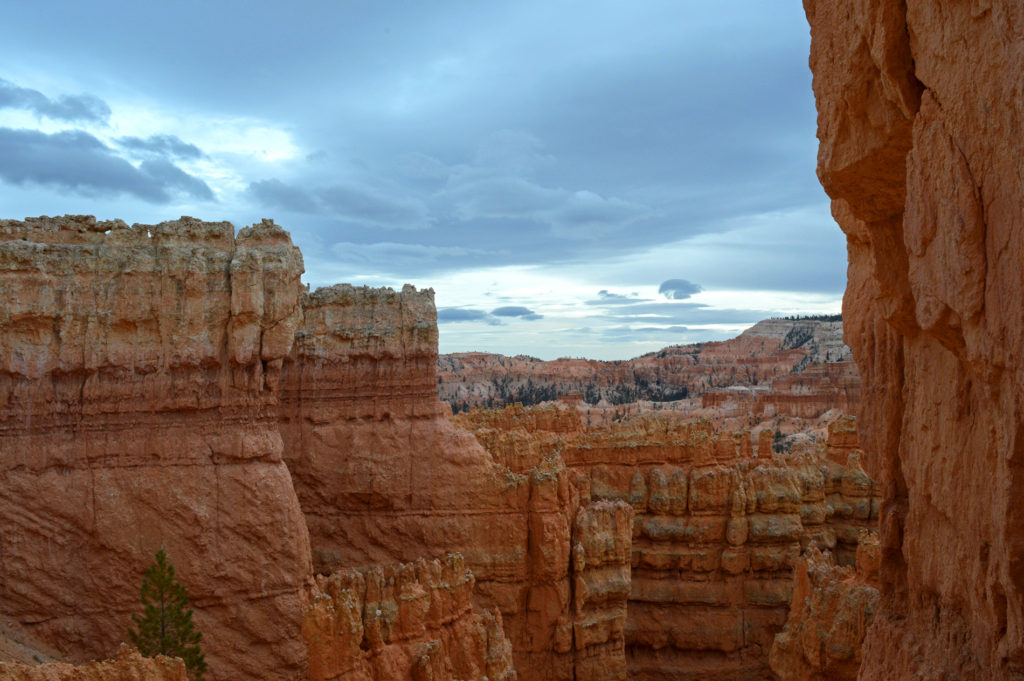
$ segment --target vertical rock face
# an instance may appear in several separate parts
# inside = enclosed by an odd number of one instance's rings
[[[811,63],[819,114],[819,177],[833,201],[833,212],[847,236],[850,262],[844,310],[845,332],[864,380],[861,423],[865,449],[873,454],[871,473],[882,484],[880,610],[867,637],[861,679],[908,678],[1011,679],[1024,675],[1024,359],[1024,317],[1021,313],[1024,192],[1024,6],[1017,0],[909,0],[905,2],[804,0],[812,31]]]
[[[127,635],[131,614],[139,609],[137,586],[155,551],[163,546],[191,595],[212,678],[287,678],[302,672],[305,654],[299,633],[304,583],[311,571],[307,530],[284,461],[274,405],[281,363],[290,350],[299,320],[301,257],[285,232],[268,221],[235,233],[229,223],[206,223],[189,218],[150,226],[69,217],[0,222],[0,461],[0,607],[33,634],[73,660],[108,656]]]
[[[857,550],[856,567],[837,566],[832,555],[812,548],[798,560],[795,570],[792,604],[784,631],[776,636],[770,655],[771,668],[782,681],[853,681],[857,676],[862,657],[862,644],[867,629],[873,618],[878,602],[877,576],[879,544],[877,534],[864,532]]]
[[[454,429],[445,418],[446,408],[438,401],[434,368],[437,350],[437,332],[432,291],[377,289],[340,285],[305,294],[295,347],[284,367],[281,426],[288,462],[309,525],[315,566],[321,574],[342,567],[416,560],[424,556],[443,557],[446,551],[460,551],[459,537],[466,543],[464,556],[473,568],[504,554],[508,537],[494,532],[486,511],[494,513],[521,502],[516,485],[468,433]]]
[[[516,656],[515,667],[524,678],[571,679],[574,650],[570,621],[562,617],[569,609],[571,526],[578,503],[565,467],[554,459],[533,469],[513,470],[496,462],[469,432],[455,428],[447,418],[451,411],[438,400],[435,367],[438,353],[433,291],[356,288],[342,284],[306,294],[295,346],[282,371],[281,429],[288,463],[309,527],[315,570],[326,574],[340,569],[444,557],[449,552],[461,553],[476,579],[476,600],[487,609],[499,607]],[[556,630],[570,633],[568,644],[556,651]]]
[[[601,631],[606,643],[589,647],[604,660],[591,666],[576,663],[577,679],[592,669],[617,670],[614,653],[622,630],[625,674],[595,678],[664,679],[771,679],[767,656],[771,642],[786,620],[793,585],[792,570],[802,548],[813,545],[833,550],[842,562],[852,565],[860,531],[877,521],[877,499],[872,481],[863,472],[852,419],[840,419],[831,425],[827,446],[801,446],[788,455],[771,455],[772,432],[764,431],[755,451],[748,433],[716,432],[709,422],[679,424],[654,417],[587,429],[574,409],[512,407],[494,411],[473,411],[456,419],[471,429],[497,460],[522,469],[557,456],[574,475],[581,508],[574,526],[574,546],[595,547],[622,547],[629,559],[606,560],[592,573],[576,569],[594,564],[574,554],[574,611],[565,615],[579,621],[601,622],[601,627],[573,625],[578,647],[588,631]],[[631,510],[603,526],[616,529],[629,516],[633,529],[611,533],[583,518],[610,518],[599,510],[611,502]],[[608,598],[593,617],[581,613],[579,599],[592,593]]]
[[[312,603],[306,612],[302,632],[310,651],[309,674],[310,681],[435,681],[472,680],[514,681],[516,675],[512,668],[511,647],[502,630],[500,613],[474,612],[471,603],[474,579],[459,555],[450,555],[444,562],[419,560],[414,564],[344,570],[318,578]]]

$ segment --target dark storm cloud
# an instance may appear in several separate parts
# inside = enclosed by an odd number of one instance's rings
[[[491,314],[498,317],[515,317],[528,320],[535,320],[542,319],[543,315],[538,314],[526,307],[522,306],[504,306],[492,309]]]
[[[109,106],[101,99],[90,94],[70,95],[62,95],[55,99],[51,99],[37,90],[21,87],[5,79],[0,79],[0,109],[9,108],[28,110],[39,116],[56,120],[106,123],[111,113]]]
[[[187,160],[195,160],[205,157],[204,153],[195,145],[185,142],[175,135],[163,134],[142,138],[129,136],[117,138],[116,143],[123,148],[130,151],[167,157],[174,157]]]
[[[317,196],[321,203],[334,215],[361,224],[371,224],[387,229],[423,229],[430,226],[433,220],[428,216],[427,208],[421,201],[404,193],[391,194],[374,188],[341,184],[317,189]]]
[[[200,200],[213,199],[212,191],[205,183],[164,160],[147,161],[138,168],[118,156],[98,139],[83,131],[68,131],[51,134],[30,130],[0,128],[0,179],[12,184],[19,185],[30,183],[57,187],[88,195],[125,193],[153,203],[165,203],[171,200],[170,190],[178,190]]]
[[[320,208],[319,204],[305,191],[298,187],[287,184],[277,179],[270,179],[250,183],[247,192],[263,206],[268,208],[300,213],[316,213]]]
[[[698,285],[683,279],[670,279],[661,283],[659,287],[659,293],[666,298],[673,300],[685,300],[702,291],[702,287]]]
[[[179,190],[199,200],[212,201],[214,197],[212,190],[205,182],[185,172],[170,162],[164,159],[154,159],[141,162],[139,170],[154,179],[164,187]]]

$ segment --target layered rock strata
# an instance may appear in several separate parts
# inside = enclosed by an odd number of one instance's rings
[[[577,475],[581,504],[614,501],[631,505],[634,517],[630,543],[629,588],[625,630],[626,670],[629,679],[692,678],[771,678],[766,657],[774,636],[786,620],[792,589],[792,570],[802,549],[812,545],[828,548],[852,564],[859,532],[876,522],[877,500],[872,482],[861,468],[852,419],[839,420],[831,426],[828,446],[798,446],[790,454],[771,455],[772,437],[766,430],[755,448],[747,433],[716,432],[709,422],[682,424],[652,417],[588,430],[574,409],[511,407],[501,410],[469,412],[456,420],[472,429],[497,460],[519,470],[556,455]]]
[[[784,630],[776,636],[770,654],[770,666],[782,681],[852,681],[856,678],[861,662],[863,639],[877,607],[879,596],[877,586],[879,547],[877,532],[864,531],[858,546],[855,567],[837,566],[832,555],[812,547],[798,560],[795,568],[792,604]]]
[[[539,459],[527,467],[510,469],[492,457],[471,434],[452,425],[436,391],[437,333],[432,291],[372,289],[340,285],[305,294],[296,343],[282,370],[281,428],[287,459],[308,524],[316,572],[326,574],[342,568],[444,557],[449,552],[461,553],[476,579],[476,602],[488,609],[499,608],[515,654],[515,667],[523,678],[572,679],[577,658],[588,652],[596,669],[621,669],[621,640],[608,625],[597,634],[584,632],[591,602],[599,611],[613,594],[572,604],[573,580],[591,568],[591,562],[574,569],[574,528],[582,509],[569,473],[557,458]],[[615,514],[604,513],[605,524],[591,519],[583,524],[607,535],[618,527]],[[599,664],[598,642],[613,652],[618,645],[619,662]],[[597,557],[595,566],[611,560]],[[606,675],[592,678],[620,679]]]
[[[0,661],[0,681],[187,681],[186,669],[182,660],[158,656],[154,658],[143,657],[139,652],[126,646],[121,646],[116,658],[77,665],[61,662],[52,662],[36,665]]]
[[[819,176],[832,201],[833,213],[846,234],[850,262],[844,308],[845,332],[863,378],[862,441],[872,456],[869,468],[882,487],[880,606],[865,643],[860,679],[956,678],[961,679],[1019,679],[1024,673],[1024,458],[1024,320],[1021,315],[1024,189],[1024,7],[1016,0],[908,0],[904,2],[804,0],[812,35],[811,60],[818,111]]]
[[[807,374],[804,388],[813,385],[824,395],[817,402],[836,402],[821,409],[840,408],[857,399],[856,392],[859,385],[855,371],[849,371],[849,350],[842,342],[842,322],[834,321],[769,319],[758,323],[736,338],[725,341],[671,347],[627,361],[602,361],[578,359],[560,359],[546,362],[529,356],[507,357],[484,353],[460,353],[441,356],[438,361],[438,389],[442,399],[458,411],[474,407],[498,407],[517,402],[529,405],[576,393],[581,400],[594,405],[603,399],[613,405],[646,400],[661,402],[698,397],[713,389],[735,386],[764,387],[774,378],[803,372],[810,367],[818,368],[820,375]],[[831,370],[831,364],[848,368],[842,382],[830,385],[827,380],[844,372]],[[789,395],[809,392],[781,389]]]
[[[288,678],[303,672],[305,655],[299,631],[305,581],[311,571],[307,530],[284,461],[274,405],[281,364],[291,348],[299,319],[301,257],[284,230],[266,221],[235,233],[230,223],[208,223],[190,219],[145,226],[71,216],[0,223],[0,437],[0,526],[0,609],[34,636],[75,661],[108,656],[127,635],[131,614],[139,609],[136,586],[157,549],[164,547],[192,598],[212,678]]]
[[[304,617],[302,632],[309,649],[309,677],[311,681],[512,681],[517,677],[512,668],[511,646],[502,630],[500,612],[475,612],[472,603],[474,578],[459,555],[451,555],[443,562],[437,560],[387,567],[349,569],[318,577],[314,595]]]

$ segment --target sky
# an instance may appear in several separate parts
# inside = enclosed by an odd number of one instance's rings
[[[4,3],[0,18],[0,217],[79,214],[150,224],[187,215],[245,226],[269,217],[287,229],[305,257],[304,283],[434,288],[442,352],[486,351],[542,357],[630,358],[669,345],[727,338],[769,316],[838,312],[845,283],[846,247],[815,174],[817,141],[808,57],[809,32],[800,2],[652,0],[570,2],[557,0],[396,2],[388,0],[114,2]]]

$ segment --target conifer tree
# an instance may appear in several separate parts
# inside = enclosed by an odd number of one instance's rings
[[[183,659],[192,681],[204,681],[203,674],[207,666],[199,645],[202,635],[195,627],[192,618],[193,614],[185,588],[175,580],[174,568],[167,560],[165,551],[161,548],[155,555],[155,563],[148,568],[144,574],[140,592],[143,614],[130,617],[138,629],[128,632],[132,641],[144,656],[151,657],[160,654]]]

